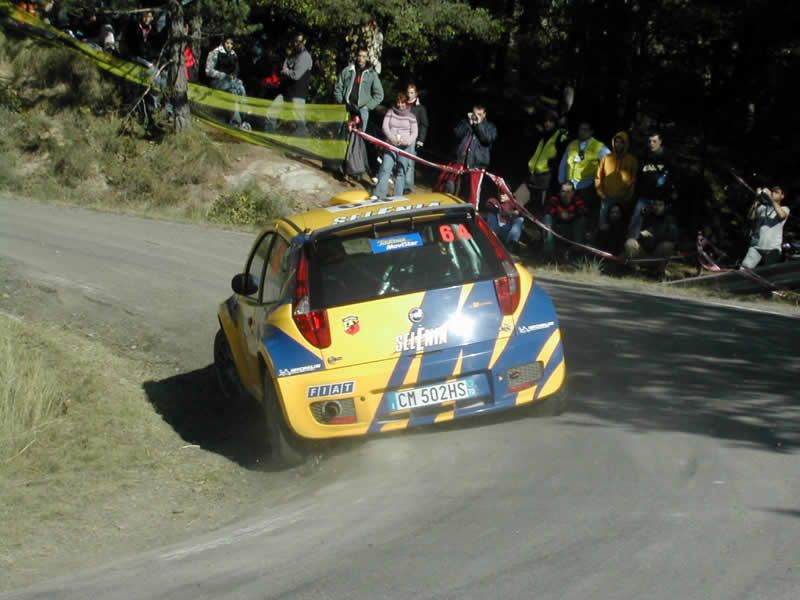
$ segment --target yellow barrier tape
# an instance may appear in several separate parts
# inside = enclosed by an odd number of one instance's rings
[[[342,125],[347,120],[347,112],[341,104],[315,104],[295,105],[290,101],[276,102],[268,99],[240,96],[194,83],[188,83],[188,95],[194,114],[203,122],[247,142],[265,146],[274,146],[324,160],[342,160],[346,152],[347,140],[341,137]],[[22,25],[50,42],[60,42],[83,54],[103,70],[114,76],[142,86],[153,85],[153,76],[145,66],[119,58],[85,42],[81,41],[29,14],[19,10],[17,6],[5,0],[0,0],[0,10],[15,22]],[[214,117],[215,111],[233,112],[238,109],[241,114],[263,121],[268,118],[279,123],[276,129],[281,130],[281,125],[291,125],[301,118],[308,126],[309,136],[289,135],[278,132],[244,131],[225,125],[230,115],[226,114],[224,120]]]

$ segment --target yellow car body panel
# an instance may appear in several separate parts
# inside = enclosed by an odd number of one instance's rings
[[[329,348],[319,349],[306,340],[293,320],[291,299],[260,308],[255,300],[235,294],[219,307],[219,321],[229,341],[242,384],[255,398],[262,398],[265,372],[277,391],[287,423],[297,435],[311,439],[324,439],[400,430],[417,425],[431,424],[536,402],[560,391],[567,373],[557,316],[550,300],[528,271],[517,266],[521,297],[514,314],[500,315],[492,280],[373,299],[326,309],[331,341]],[[324,228],[355,224],[361,218],[402,213],[423,207],[460,205],[458,198],[439,194],[424,194],[403,198],[338,204],[335,211],[324,208],[282,219],[264,231],[277,233],[289,243]],[[412,398],[420,389],[431,386],[443,391],[463,381],[481,391],[479,400],[438,401],[435,405],[403,409],[401,394],[409,390]],[[354,422],[325,423],[320,417],[320,404],[343,401],[353,408]],[[534,368],[541,370],[535,382],[517,391],[512,381],[521,371]],[[415,310],[427,320],[414,323]]]

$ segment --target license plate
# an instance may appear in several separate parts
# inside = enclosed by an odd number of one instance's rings
[[[482,384],[483,378],[475,377],[468,377],[447,382],[392,392],[390,403],[391,411],[398,411],[411,409],[478,397],[487,393]]]

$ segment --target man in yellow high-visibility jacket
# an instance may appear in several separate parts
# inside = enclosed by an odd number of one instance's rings
[[[593,137],[593,127],[587,122],[581,122],[578,129],[578,137],[569,143],[561,159],[558,174],[559,185],[569,181],[573,183],[576,190],[587,205],[592,223],[596,220],[600,208],[595,191],[595,179],[601,160],[610,153],[610,149],[601,142]]]
[[[555,187],[555,174],[557,170],[557,166],[568,140],[568,132],[563,128],[558,127],[558,116],[553,110],[548,110],[544,115],[541,127],[542,136],[537,145],[535,150],[528,163],[529,175],[527,181],[523,182],[516,191],[515,195],[518,202],[535,212],[540,212],[546,200]]]

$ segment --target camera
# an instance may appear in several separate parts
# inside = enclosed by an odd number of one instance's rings
[[[771,205],[772,197],[769,189],[765,188],[758,188],[756,196],[756,200],[760,203],[766,205]]]
[[[468,116],[468,120],[473,124],[477,123],[477,116],[474,112],[470,112],[467,116]]]

